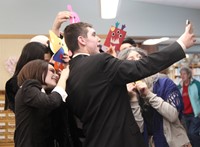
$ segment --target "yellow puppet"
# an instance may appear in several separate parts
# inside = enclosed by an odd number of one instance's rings
[[[53,53],[54,53],[53,58],[54,62],[55,60],[54,64],[54,68],[57,70],[61,69],[61,71],[64,67],[63,63],[64,64],[65,62],[61,59],[63,59],[63,55],[66,54],[68,54],[68,49],[64,41],[64,39],[59,38],[54,32],[50,30],[49,32],[50,38],[50,47]]]

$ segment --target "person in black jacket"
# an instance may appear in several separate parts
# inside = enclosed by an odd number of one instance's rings
[[[19,88],[17,84],[17,76],[20,71],[24,65],[30,61],[37,59],[41,59],[44,60],[45,51],[47,48],[46,46],[38,42],[29,42],[31,43],[27,43],[23,48],[20,56],[17,63],[14,74],[6,83],[5,88],[5,110],[9,109],[15,112],[15,96]]]
[[[34,60],[29,62],[22,68],[17,77],[18,85],[20,88],[17,93],[15,99],[15,112],[16,128],[14,136],[15,147],[55,147],[54,140],[54,135],[52,129],[52,116],[51,112],[56,108],[60,106],[62,101],[65,101],[67,97],[65,90],[66,85],[65,80],[67,80],[69,73],[69,68],[67,67],[62,70],[60,77],[57,75],[55,70],[53,66],[47,62],[43,60]],[[46,88],[53,90],[48,95],[45,91]]]
[[[182,48],[190,48],[194,43],[195,39],[193,34],[188,31],[191,29],[191,24],[187,26],[184,34],[175,42],[167,48],[152,54],[138,61],[123,61],[105,53],[99,53],[98,47],[100,38],[96,34],[94,29],[89,23],[80,22],[78,23],[68,25],[64,30],[64,35],[65,41],[68,47],[73,53],[73,57],[69,63],[70,67],[70,73],[67,82],[68,85],[66,89],[68,96],[67,102],[70,110],[78,117],[83,124],[83,130],[85,137],[83,144],[83,147],[145,147],[144,141],[137,124],[132,114],[126,84],[132,82],[139,80],[156,73],[166,68],[186,56]]]

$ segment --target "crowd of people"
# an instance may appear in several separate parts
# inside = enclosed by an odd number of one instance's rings
[[[58,71],[54,68],[53,55],[48,38],[43,36],[37,36],[33,38],[24,46],[16,67],[14,75],[8,80],[5,86],[6,94],[6,104],[5,109],[10,109],[15,113],[16,127],[14,137],[15,147],[192,147],[200,146],[200,82],[192,78],[192,74],[190,69],[185,67],[181,69],[182,82],[178,86],[166,75],[159,73],[185,57],[185,51],[195,44],[195,36],[192,31],[192,24],[186,25],[184,33],[175,42],[161,50],[148,55],[143,49],[139,48],[132,38],[127,37],[122,43],[119,54],[112,47],[108,47],[107,52],[100,51],[101,41],[92,25],[85,22],[79,22],[67,25],[62,33],[60,30],[61,25],[68,20],[71,16],[70,12],[59,12],[53,23],[52,30],[58,37],[63,37],[70,52],[64,54],[62,59],[65,65],[63,71]]]

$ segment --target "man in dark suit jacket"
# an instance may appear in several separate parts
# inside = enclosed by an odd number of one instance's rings
[[[137,61],[119,60],[108,54],[104,53],[98,53],[99,38],[90,24],[79,22],[80,23],[71,24],[65,28],[64,33],[65,41],[68,47],[73,52],[73,57],[70,63],[70,72],[67,89],[68,97],[67,101],[72,112],[80,119],[83,124],[83,131],[85,136],[85,140],[82,147],[145,147],[142,135],[140,132],[132,113],[131,110],[126,84],[135,81],[139,80],[163,70],[177,61],[185,57],[185,54],[182,48],[188,48],[194,44],[194,35],[189,32],[191,25],[187,26],[184,34],[179,38],[178,42],[173,43],[172,45],[161,51],[152,54],[147,57]]]

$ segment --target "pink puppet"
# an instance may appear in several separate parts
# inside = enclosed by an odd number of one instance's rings
[[[72,10],[72,6],[71,5],[67,5],[67,8],[71,15],[70,20],[70,24],[80,22],[80,19],[77,13]]]

